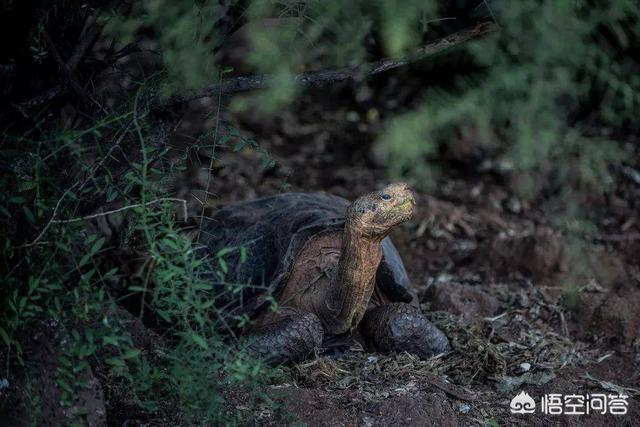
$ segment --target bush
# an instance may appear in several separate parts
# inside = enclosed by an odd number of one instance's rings
[[[135,117],[146,115],[148,105],[141,105],[147,89],[143,86],[133,101],[134,110],[106,117],[87,128],[51,128],[36,138],[6,134],[8,144],[25,155],[11,159],[12,174],[3,176],[2,209],[2,305],[0,311],[0,335],[4,349],[2,359],[13,391],[37,389],[39,378],[18,380],[20,370],[37,368],[23,352],[31,343],[30,333],[41,321],[54,322],[64,334],[61,365],[53,375],[65,407],[77,408],[82,391],[88,387],[86,379],[79,379],[78,372],[92,368],[112,388],[132,404],[129,409],[150,418],[161,415],[176,422],[240,423],[237,415],[225,409],[223,393],[234,388],[263,401],[258,387],[270,378],[270,370],[248,356],[222,333],[224,327],[235,327],[244,320],[218,310],[224,294],[213,289],[217,284],[237,293],[239,285],[225,283],[225,258],[231,250],[211,256],[183,231],[183,203],[179,199],[162,197],[169,192],[176,165],[164,161],[167,149],[153,142],[151,126]],[[163,337],[151,335],[154,351],[141,349],[132,333],[131,323],[136,317],[157,326]],[[42,393],[36,390],[27,401],[20,402],[37,423],[38,412],[27,408],[40,406]],[[112,148],[117,145],[135,154],[124,169]],[[93,211],[95,206],[107,206],[116,200],[116,213],[81,214]],[[122,310],[121,305],[127,305],[133,316]]]

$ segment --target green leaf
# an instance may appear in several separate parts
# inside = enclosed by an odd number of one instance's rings
[[[18,186],[18,190],[21,191],[28,191],[34,189],[36,186],[36,182],[32,180],[27,180],[25,181],[21,181],[19,185]]]
[[[22,204],[26,202],[26,199],[20,196],[14,196],[8,199],[9,203],[18,204]]]
[[[108,271],[103,275],[103,278],[107,278],[112,276],[116,274],[117,273],[119,268],[118,267],[114,267]]]
[[[23,211],[25,214],[25,215],[29,221],[29,222],[34,223],[35,223],[35,218],[33,214],[30,209],[26,206],[23,206]]]
[[[234,248],[224,248],[222,249],[216,253],[216,257],[218,258],[223,257],[229,253],[233,252]]]
[[[241,140],[237,142],[236,143],[233,149],[233,152],[238,152],[245,148],[245,147],[249,145],[250,144],[246,141],[248,140]]]
[[[78,264],[79,267],[81,267],[87,264],[90,259],[92,258],[92,254],[90,253],[86,253],[81,259]]]
[[[7,346],[10,346],[11,342],[11,340],[4,328],[0,327],[0,336]]]
[[[122,357],[125,359],[130,359],[135,358],[139,356],[141,352],[139,349],[134,348],[130,348],[125,351]]]
[[[126,366],[123,360],[118,358],[110,358],[106,360],[107,363],[113,366],[124,367]]]
[[[96,241],[93,245],[90,251],[91,254],[96,254],[102,247],[105,241],[105,237],[102,237]]]
[[[170,314],[168,312],[161,310],[156,313],[166,322],[171,322],[172,319]]]
[[[196,283],[192,285],[192,289],[197,290],[202,290],[207,291],[212,289],[212,284],[208,283]]]
[[[102,341],[104,346],[108,345],[112,345],[116,347],[119,345],[117,337],[109,336],[104,336]]]
[[[204,349],[209,351],[209,347],[208,344],[204,338],[194,332],[193,331],[190,335],[194,342]]]
[[[58,379],[57,383],[61,388],[71,394],[73,391],[71,387],[68,382],[62,379]]]
[[[218,261],[220,268],[224,274],[227,274],[228,272],[228,266],[224,259],[223,258],[219,258]]]
[[[168,239],[162,239],[162,243],[171,249],[178,251],[179,249],[175,242],[171,239],[166,238]]]

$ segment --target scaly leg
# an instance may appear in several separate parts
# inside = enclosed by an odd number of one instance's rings
[[[446,336],[425,317],[418,308],[405,303],[389,303],[374,308],[366,312],[361,324],[361,330],[364,337],[374,345],[376,349],[385,353],[406,351],[424,359],[450,350],[449,342]]]
[[[246,338],[249,343],[247,347],[248,351],[255,356],[264,360],[270,365],[274,366],[291,362],[299,362],[317,353],[322,343],[324,333],[321,321],[315,314],[302,310],[290,308],[284,308],[279,319],[260,328]]]

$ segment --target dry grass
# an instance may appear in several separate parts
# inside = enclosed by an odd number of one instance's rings
[[[534,302],[529,307],[511,309],[498,316],[469,323],[454,315],[446,312],[433,312],[427,313],[432,322],[444,331],[451,341],[453,351],[427,360],[421,360],[409,354],[384,355],[356,350],[340,357],[322,357],[286,369],[292,381],[299,386],[321,389],[328,391],[352,391],[364,401],[385,399],[391,395],[403,394],[429,386],[434,386],[463,401],[474,397],[463,387],[493,384],[501,391],[523,383],[541,384],[555,377],[555,371],[568,366],[581,366],[596,362],[603,355],[596,350],[592,350],[584,343],[575,341],[565,334],[567,326],[563,325],[565,315],[562,307],[545,303],[543,298],[529,298]]]

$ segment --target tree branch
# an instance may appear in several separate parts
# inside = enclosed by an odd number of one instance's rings
[[[44,35],[54,58],[60,69],[65,81],[65,83],[55,85],[42,93],[22,102],[14,105],[22,114],[26,116],[29,110],[40,106],[60,97],[68,92],[69,88],[77,95],[85,106],[93,104],[100,105],[86,93],[78,81],[77,76],[77,69],[82,61],[97,41],[102,29],[95,21],[95,17],[89,17],[86,22],[87,29],[81,34],[79,42],[66,62],[62,59],[49,34],[45,32]]]
[[[57,63],[66,85],[73,91],[84,108],[90,108],[92,101],[90,97],[79,82],[75,72],[75,67],[71,68],[70,61],[65,62],[61,56],[58,50],[48,32],[44,31],[43,35],[48,45],[54,59]]]
[[[466,42],[496,31],[498,27],[492,22],[487,22],[462,30],[437,40],[424,46],[411,55],[400,58],[386,58],[377,61],[356,66],[330,70],[313,71],[291,76],[291,82],[307,86],[318,86],[335,83],[347,80],[358,80],[397,68],[415,62]],[[177,104],[194,100],[205,97],[211,97],[220,94],[229,94],[265,88],[273,84],[275,77],[270,75],[257,75],[253,76],[243,76],[225,79],[221,84],[213,85],[202,92],[183,96],[177,96],[170,99],[167,104]]]

